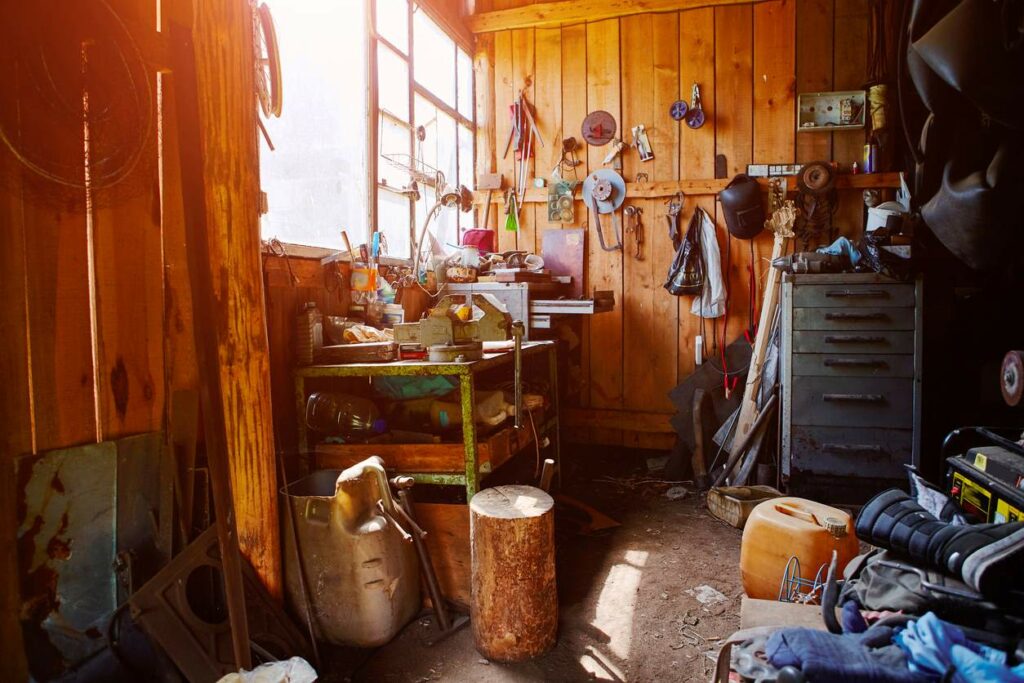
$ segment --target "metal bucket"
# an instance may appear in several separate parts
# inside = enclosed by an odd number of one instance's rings
[[[377,647],[389,641],[416,615],[420,605],[420,582],[414,545],[403,540],[400,530],[377,508],[378,500],[392,514],[395,510],[382,460],[375,456],[345,470],[320,470],[289,485],[286,497],[293,510],[301,558],[297,561],[291,524],[285,523],[285,573],[287,596],[296,613],[305,621],[306,610],[299,575],[298,561],[304,570],[317,638],[338,644],[362,647]]]

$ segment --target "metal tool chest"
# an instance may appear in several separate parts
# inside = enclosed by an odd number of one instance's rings
[[[785,274],[782,283],[782,395],[781,454],[782,476],[791,493],[833,502],[860,503],[884,487],[906,482],[904,464],[919,464],[922,287],[920,280],[904,283],[876,274]]]

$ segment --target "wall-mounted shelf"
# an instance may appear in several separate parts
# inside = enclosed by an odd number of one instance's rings
[[[726,187],[731,179],[703,179],[697,180],[662,181],[637,183],[626,182],[627,201],[631,199],[653,199],[670,197],[681,191],[687,196],[698,196],[715,195]],[[846,174],[837,176],[835,186],[839,190],[855,190],[893,188],[898,189],[900,185],[900,174],[895,172],[865,174]],[[524,201],[528,203],[547,203],[547,188],[537,188],[531,187],[527,189]],[[796,176],[780,176],[787,179],[787,187],[791,193],[797,187]],[[474,199],[476,204],[486,204],[486,194],[477,192]],[[763,190],[767,192],[768,178],[756,178]],[[576,199],[581,200],[577,192]]]

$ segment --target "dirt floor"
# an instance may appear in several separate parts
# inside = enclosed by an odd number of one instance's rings
[[[467,627],[432,648],[425,643],[437,633],[429,616],[414,621],[390,644],[373,652],[322,667],[326,680],[387,682],[464,681],[707,681],[719,640],[738,629],[741,589],[738,564],[741,532],[712,518],[691,486],[683,499],[671,499],[665,495],[670,486],[650,471],[643,453],[596,455],[581,462],[580,455],[565,459],[564,490],[621,522],[621,526],[591,535],[580,535],[566,512],[558,523],[557,576],[561,609],[558,643],[552,651],[534,661],[511,665],[489,662],[474,649],[472,631]],[[697,600],[698,591],[712,594],[707,605]]]

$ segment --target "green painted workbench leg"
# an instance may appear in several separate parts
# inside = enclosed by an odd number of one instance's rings
[[[556,464],[555,471],[558,477],[558,485],[562,484],[561,476],[560,427],[559,387],[558,378],[558,362],[557,345],[553,345],[548,351],[549,377],[552,407],[554,416],[552,441],[554,458]]]
[[[474,379],[471,374],[462,374],[460,378],[460,391],[462,415],[462,426],[464,446],[467,503],[478,490],[478,449],[475,422],[475,410]]]

